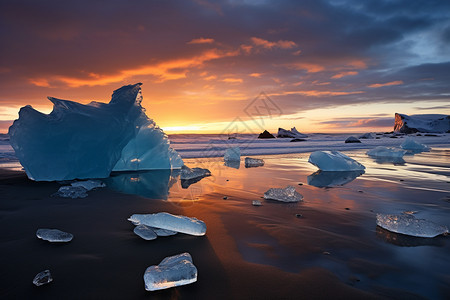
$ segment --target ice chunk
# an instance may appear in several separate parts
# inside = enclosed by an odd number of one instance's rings
[[[405,150],[410,150],[414,152],[419,152],[430,151],[430,148],[427,146],[418,142],[413,139],[409,137],[407,137],[405,141],[401,144],[401,148]]]
[[[361,141],[357,138],[353,136],[348,137],[345,141],[345,143],[361,143]]]
[[[145,225],[141,224],[134,228],[134,233],[140,237],[145,240],[153,240],[157,238],[157,234],[149,227]]]
[[[165,212],[150,214],[133,214],[128,220],[136,225],[143,224],[149,226],[192,235],[199,236],[205,235],[206,231],[206,224],[202,221],[195,218],[191,218],[184,216],[173,215]]]
[[[248,168],[255,167],[264,166],[264,161],[265,160],[261,159],[247,157],[245,159],[245,167]]]
[[[402,214],[400,215],[377,214],[377,225],[389,231],[402,234],[418,237],[422,237],[431,238],[439,235],[448,233],[449,232],[447,227],[428,221],[424,219],[418,219],[413,215]]]
[[[59,188],[59,189],[54,195],[56,196],[68,198],[84,198],[88,196],[87,191],[84,187],[78,186],[63,186]]]
[[[310,156],[308,162],[316,166],[321,170],[326,171],[350,171],[363,170],[366,168],[362,164],[338,151],[314,151]]]
[[[132,85],[124,86],[114,92],[109,103],[92,102],[86,105],[71,101],[49,98],[54,105],[51,113],[47,115],[34,110],[31,106],[24,106],[19,113],[19,117],[9,129],[10,143],[30,179],[41,181],[65,180],[108,177],[112,170],[134,170],[172,168],[179,168],[182,162],[174,150],[170,148],[169,141],[162,131],[146,115],[141,105],[142,97],[140,83]]]
[[[207,169],[197,168],[190,168],[186,166],[184,166],[181,168],[180,179],[183,180],[189,180],[197,178],[202,178],[207,176],[211,176],[211,172]]]
[[[361,170],[357,171],[322,171],[320,170],[308,176],[307,179],[308,184],[313,186],[320,187],[325,187],[342,186],[352,181],[363,174],[365,172]]]
[[[224,161],[224,165],[231,168],[238,169],[240,168],[240,160],[236,161]]]
[[[158,265],[151,266],[146,269],[144,276],[145,289],[148,291],[154,291],[189,284],[197,281],[197,269],[194,265],[190,253],[183,253],[178,255],[167,257]]]
[[[404,155],[406,151],[400,149],[390,148],[382,146],[378,146],[366,152],[366,154],[372,157],[381,157],[398,158],[402,158]]]
[[[53,281],[53,279],[49,270],[44,270],[36,275],[33,280],[33,284],[37,286],[41,286],[49,283]]]
[[[373,139],[375,138],[373,134],[371,133],[366,133],[358,137],[360,139]]]
[[[272,188],[265,192],[264,195],[264,199],[273,200],[284,202],[298,202],[302,200],[303,196],[297,192],[293,186],[288,186],[285,188]]]
[[[238,147],[234,147],[226,149],[224,156],[224,161],[228,162],[233,161],[240,161],[240,148]]]
[[[170,236],[178,234],[176,233],[178,232],[174,231],[158,228],[152,227],[150,227],[156,234],[158,236]]]
[[[36,236],[41,239],[51,242],[69,242],[73,239],[73,235],[70,233],[64,232],[57,229],[38,229],[36,233]]]
[[[301,133],[294,127],[290,129],[292,130],[287,130],[279,127],[277,137],[280,138],[304,138],[309,137],[306,135]]]
[[[253,206],[262,206],[262,205],[261,201],[257,200],[253,200],[252,203]]]
[[[104,187],[106,186],[103,182],[96,180],[88,180],[86,181],[79,181],[71,183],[71,186],[74,187],[82,187],[88,191],[92,190],[92,189]]]

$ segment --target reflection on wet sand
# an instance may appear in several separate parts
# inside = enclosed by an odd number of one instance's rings
[[[320,170],[312,174],[307,177],[307,184],[318,187],[325,187],[342,186],[352,181],[363,174],[364,174],[364,171],[322,171]]]
[[[445,245],[445,237],[440,236],[433,238],[426,238],[410,236],[397,233],[391,232],[378,226],[376,228],[376,236],[380,239],[388,243],[398,246],[405,247],[428,246],[436,246],[441,247]]]
[[[403,165],[406,163],[404,159],[401,157],[371,157],[376,163],[381,164],[388,164],[399,165]]]

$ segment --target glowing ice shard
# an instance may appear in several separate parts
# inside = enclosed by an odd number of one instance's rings
[[[265,160],[261,159],[247,157],[245,159],[245,167],[248,168],[263,166],[264,166],[264,161]]]
[[[326,171],[350,171],[363,170],[366,168],[362,164],[338,151],[314,151],[310,156],[308,162],[316,166],[321,170]]]
[[[152,227],[193,235],[197,236],[201,236],[205,235],[206,231],[206,224],[202,221],[197,219],[184,216],[173,215],[165,212],[150,214],[133,214],[128,220],[136,225],[143,224]]]
[[[53,279],[49,270],[46,270],[39,273],[35,276],[33,280],[33,284],[37,286],[41,286],[45,284],[47,284],[53,281]]]
[[[141,224],[134,228],[134,233],[140,237],[145,240],[153,240],[157,238],[157,234],[149,227],[145,225]]]
[[[36,236],[41,239],[51,242],[69,242],[73,239],[73,235],[69,233],[61,231],[57,229],[38,229],[36,233]]]
[[[240,152],[240,148],[238,147],[232,147],[234,148],[230,148],[226,149],[224,156],[224,161],[228,162],[233,161],[240,161],[240,157],[241,153]]]
[[[402,234],[407,235],[418,237],[432,238],[439,235],[449,233],[448,228],[446,227],[424,219],[418,219],[413,215],[405,214],[397,215],[381,214],[377,214],[377,219],[376,221],[377,225],[389,231]]]
[[[297,192],[293,186],[288,186],[285,188],[272,188],[265,192],[264,195],[264,199],[273,200],[284,202],[298,202],[302,200],[303,196]]]
[[[148,291],[154,291],[189,284],[197,281],[197,269],[194,265],[190,253],[183,253],[178,255],[167,257],[158,265],[154,265],[147,268],[144,274],[145,289]]]

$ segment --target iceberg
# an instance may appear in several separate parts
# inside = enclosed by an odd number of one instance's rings
[[[405,141],[401,144],[401,148],[405,150],[409,150],[413,152],[419,153],[420,152],[430,151],[430,148],[427,146],[418,142],[413,139],[409,137],[407,137]]]
[[[395,113],[394,132],[398,132],[408,134],[419,132],[423,132],[440,133],[450,132],[450,115],[434,114],[429,114],[413,115],[409,116],[404,114]]]
[[[309,156],[308,162],[316,166],[323,171],[352,171],[363,170],[366,168],[362,164],[351,158],[338,151],[315,151]]]
[[[406,152],[406,151],[400,149],[390,148],[382,146],[378,146],[366,152],[367,155],[372,157],[379,158],[402,158]]]
[[[357,138],[353,136],[348,137],[345,141],[345,143],[361,143],[361,141]]]
[[[265,192],[264,195],[264,199],[270,200],[274,200],[284,202],[298,202],[302,200],[303,196],[297,192],[293,186],[288,186],[285,188],[272,188]]]
[[[197,236],[202,236],[206,234],[206,224],[202,221],[195,218],[191,218],[184,216],[173,215],[165,212],[150,214],[133,214],[128,220],[137,225],[143,224],[152,227],[183,233],[192,235]]]
[[[224,156],[224,160],[225,162],[240,161],[240,148],[238,147],[234,147],[226,149]]]
[[[33,280],[33,284],[37,286],[41,286],[45,284],[47,284],[53,281],[53,279],[49,270],[44,270],[36,275]]]
[[[294,127],[290,129],[292,130],[287,130],[279,127],[277,137],[280,138],[304,138],[309,137],[306,135],[301,133]]]
[[[105,178],[109,176],[112,170],[121,171],[160,169],[174,169],[179,168],[184,164],[177,152],[171,148],[168,138],[154,122],[146,116],[145,110],[141,105],[142,100],[141,83],[124,86],[114,91],[110,103],[92,102],[86,105],[71,101],[48,97],[53,104],[53,111],[48,115],[37,111],[29,105],[21,108],[19,112],[19,117],[9,129],[10,143],[30,179],[38,181],[48,181],[99,178]]]
[[[145,225],[141,224],[137,226],[133,229],[134,233],[140,237],[145,240],[153,240],[157,238],[157,234],[153,231],[153,229]]]
[[[307,177],[307,183],[312,186],[320,187],[327,187],[342,186],[352,181],[358,177],[365,173],[365,172],[361,170],[357,171],[323,171],[319,170],[312,174]]]
[[[245,159],[245,167],[248,168],[263,166],[264,166],[264,161],[265,160],[261,159],[247,157]]]
[[[194,265],[190,253],[183,253],[181,254],[164,258],[159,265],[154,265],[147,268],[144,274],[145,289],[148,291],[154,291],[189,284],[197,281],[197,269]]]
[[[84,198],[88,196],[87,191],[84,187],[80,186],[63,186],[59,188],[59,190],[52,196],[57,196],[67,198],[74,198],[72,199],[79,198]]]
[[[424,219],[418,219],[413,215],[407,214],[397,215],[381,214],[377,214],[377,219],[376,221],[377,225],[389,231],[406,235],[418,237],[430,238],[435,237],[442,234],[446,234],[449,232],[447,227],[428,221]]]
[[[42,239],[51,242],[69,242],[73,239],[73,235],[69,233],[61,231],[57,229],[38,229],[36,233],[36,236],[40,239]]]

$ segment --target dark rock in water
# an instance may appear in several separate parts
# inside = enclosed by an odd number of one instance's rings
[[[394,132],[398,132],[408,134],[419,132],[438,133],[442,133],[450,131],[450,115],[434,114],[426,114],[407,116],[409,115],[395,113]]]
[[[297,142],[306,141],[308,140],[300,138],[296,138],[289,141],[292,142]]]
[[[45,284],[47,284],[53,281],[53,279],[49,270],[46,270],[39,273],[35,276],[33,280],[33,284],[37,286],[41,286]]]
[[[424,136],[427,136],[436,137],[440,135],[432,134],[424,134]]]
[[[396,136],[390,136],[390,138],[399,138]]]
[[[376,137],[376,139],[380,139],[380,137]]]
[[[345,143],[361,143],[361,141],[357,138],[353,136],[348,137],[345,141]]]
[[[263,131],[265,132],[260,133],[258,137],[259,139],[274,138],[276,137],[270,133],[266,130]]]

